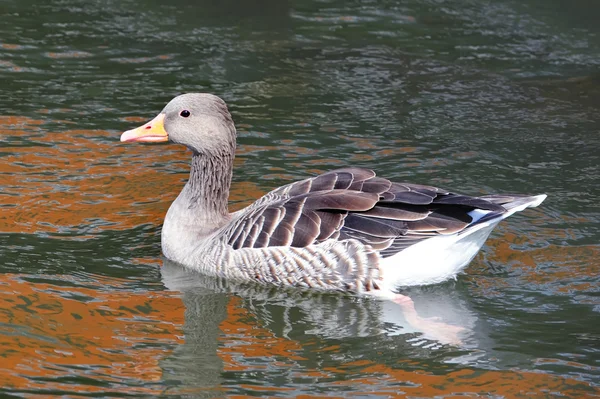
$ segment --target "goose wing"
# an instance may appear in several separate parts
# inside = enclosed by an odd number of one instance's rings
[[[473,217],[468,213],[476,209],[499,214],[507,211],[502,206],[489,200],[452,193],[436,187],[405,183],[396,183],[376,176],[372,170],[356,168],[345,168],[336,170],[287,185],[270,192],[252,205],[236,213],[221,235],[234,249],[276,247],[305,247],[332,239],[342,240],[354,239],[379,251],[386,258],[421,240],[441,234],[451,234],[460,232],[473,222]]]

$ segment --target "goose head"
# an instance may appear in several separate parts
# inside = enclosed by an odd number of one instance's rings
[[[177,96],[171,100],[155,118],[141,126],[127,131],[121,134],[120,142],[148,142],[152,143],[169,141],[187,146],[195,154],[221,154],[225,152],[229,153],[235,150],[236,131],[231,116],[225,103],[222,99],[214,95],[205,93],[190,93]]]

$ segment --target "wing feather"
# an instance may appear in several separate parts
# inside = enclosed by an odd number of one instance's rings
[[[305,205],[307,209],[326,209],[333,210],[356,211],[365,211],[371,209],[377,203],[379,196],[375,193],[367,193],[358,191],[340,190],[331,190],[331,191],[316,193],[312,195],[307,195]]]
[[[314,178],[312,182],[311,191],[318,191],[333,190],[337,181],[337,174],[333,174],[329,173],[331,174],[326,174],[320,175]]]
[[[321,223],[317,222],[316,219],[303,214],[297,221],[297,223],[293,226],[294,230],[294,234],[293,239],[291,246],[300,247],[304,247],[310,245],[315,242],[316,238],[320,235],[321,229]]]
[[[393,192],[393,199],[390,201],[386,200],[385,202],[401,203],[415,205],[427,205],[432,203],[434,198],[426,193],[419,192],[415,191],[410,191],[399,191]]]
[[[276,227],[273,232],[270,236],[269,242],[269,246],[288,246],[292,243],[294,236],[295,231],[293,226],[287,223],[279,223]]]
[[[257,240],[254,243],[252,247],[255,248],[260,248],[267,247],[269,244],[269,239],[270,237],[264,230],[259,233]],[[234,245],[233,245],[232,245],[234,249],[240,249]]]
[[[248,235],[246,237],[243,244],[242,243],[242,247],[253,247],[260,233],[261,228],[264,221],[264,217],[259,217],[257,223],[253,224]]]
[[[412,207],[408,206],[401,208],[382,206],[377,206],[367,211],[359,213],[362,215],[374,218],[392,219],[408,221],[425,219],[431,212],[429,210],[417,207]]]
[[[319,234],[316,238],[316,241],[324,241],[328,239],[333,238],[338,234],[339,236],[339,231],[343,225],[346,214],[345,212],[319,212],[319,217],[321,221],[320,226],[319,224],[320,230]]]
[[[375,193],[379,194],[388,191],[392,187],[392,183],[389,180],[378,177],[373,177],[363,183],[361,191],[371,193]]]
[[[368,234],[372,236],[381,237],[397,237],[406,233],[407,231],[407,225],[405,221],[390,219],[384,219],[372,218],[357,214],[349,214],[346,218],[344,228],[350,229]]]
[[[460,205],[475,208],[494,211],[502,211],[505,209],[500,205],[495,204],[487,200],[482,198],[459,195],[452,194],[441,197],[436,201],[437,204]]]
[[[293,183],[287,186],[288,190],[287,189],[287,194],[291,197],[296,196],[310,192],[312,184],[312,180],[311,179],[307,179],[305,180]]]
[[[342,240],[355,239],[380,252],[381,256],[390,256],[421,240],[443,234],[452,234],[465,230],[473,220],[468,213],[474,209],[488,210],[499,214],[506,211],[502,204],[511,200],[511,196],[472,197],[453,193],[437,187],[407,183],[394,183],[384,178],[376,177],[374,171],[357,168],[343,168],[281,187],[269,193],[244,210],[237,212],[222,235],[233,248],[263,248],[275,246],[305,247],[332,239]]]

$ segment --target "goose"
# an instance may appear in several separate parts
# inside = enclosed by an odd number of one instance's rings
[[[454,278],[471,262],[497,224],[516,212],[541,204],[547,196],[511,194],[470,196],[427,185],[394,182],[378,176],[370,169],[351,167],[334,170],[277,188],[243,209],[229,214],[228,203],[236,144],[236,129],[226,103],[219,97],[206,93],[187,93],[173,98],[155,118],[141,126],[121,133],[120,142],[156,143],[168,141],[186,146],[192,153],[190,177],[167,211],[161,233],[162,252],[165,257],[183,266],[206,274],[238,280],[250,280],[261,283],[381,297],[401,302],[407,298],[397,291],[406,286],[435,284]]]

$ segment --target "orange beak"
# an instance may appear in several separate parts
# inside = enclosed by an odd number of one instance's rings
[[[168,141],[168,135],[164,128],[164,122],[165,114],[161,113],[152,120],[141,126],[127,131],[122,134],[120,138],[120,142],[163,142]]]

